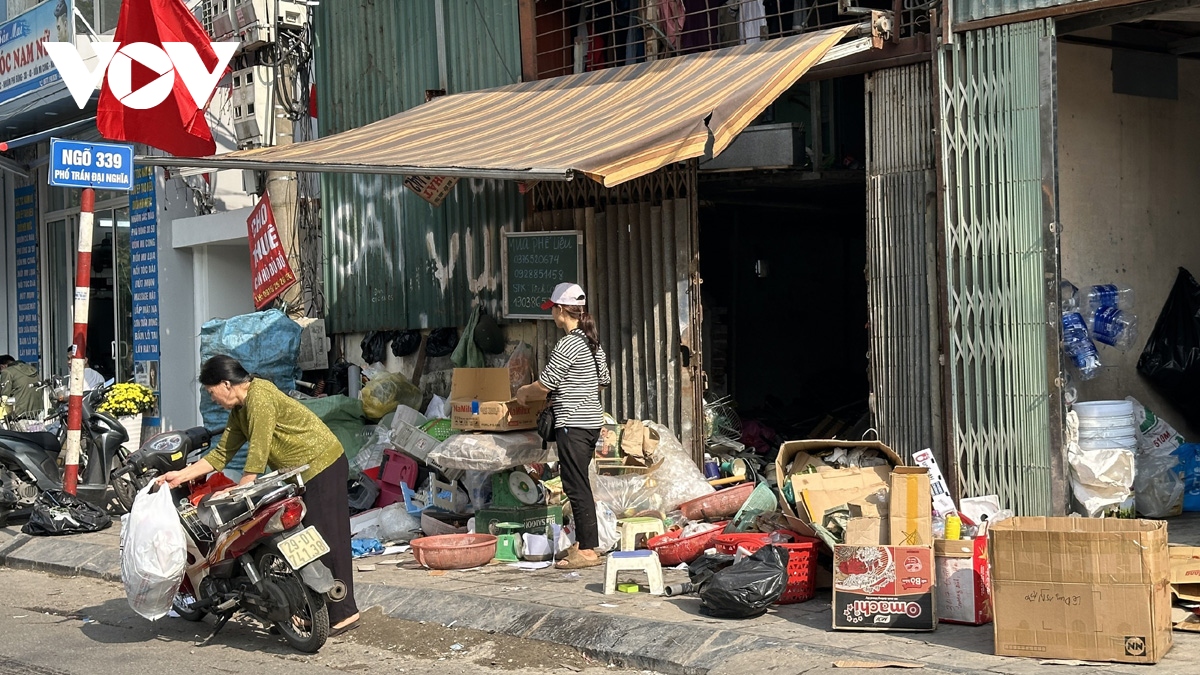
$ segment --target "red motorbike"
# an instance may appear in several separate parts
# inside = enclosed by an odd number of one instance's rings
[[[304,488],[300,474],[307,466],[286,471],[264,474],[250,484],[231,488],[225,493],[207,494],[204,485],[180,486],[172,490],[188,540],[187,573],[172,604],[175,612],[188,621],[200,621],[209,613],[218,618],[213,632],[200,644],[207,644],[236,613],[244,611],[274,629],[296,650],[314,654],[325,644],[330,627],[326,602],[344,599],[347,589],[319,559],[331,549],[315,528],[302,526],[306,510],[302,497]],[[184,469],[192,452],[208,446],[216,433],[201,427],[162,433],[150,439],[113,474],[113,480],[128,480],[137,491],[163,472]]]

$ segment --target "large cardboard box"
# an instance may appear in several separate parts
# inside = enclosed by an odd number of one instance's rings
[[[890,474],[890,501],[888,509],[889,521],[889,543],[894,545],[913,546],[929,546],[933,544],[932,531],[932,506],[929,470],[923,467],[895,467]]]
[[[1167,526],[1165,522],[1128,519],[1020,517],[1003,520],[990,527],[989,535],[992,569],[995,647],[996,655],[1145,663],[1157,663],[1172,646]]]
[[[546,404],[546,400],[532,401],[526,406],[511,398],[509,372],[507,368],[455,368],[452,373],[450,400],[452,429],[467,431],[507,431],[536,429],[538,416]]]
[[[940,622],[982,625],[992,621],[988,549],[986,536],[970,540],[934,539],[934,550],[937,587],[937,609]]]
[[[782,510],[795,531],[810,536],[817,535],[806,523],[820,520],[826,509],[846,504],[850,505],[852,512],[847,534],[854,543],[862,545],[887,544],[887,500],[880,503],[869,498],[881,489],[886,491],[891,467],[904,464],[899,456],[886,445],[877,441],[845,441],[833,439],[786,441],[781,447],[776,462],[777,486]],[[876,450],[887,459],[890,465],[866,468],[832,469],[816,458],[836,448],[865,448]],[[791,485],[797,506],[793,509],[785,497],[784,485]],[[816,473],[801,473],[808,466],[817,468]],[[859,517],[867,519],[857,523]]]
[[[864,546],[838,545],[834,548],[832,609],[834,630],[913,631],[932,631],[937,627],[937,617],[934,592],[936,583],[932,547]]]

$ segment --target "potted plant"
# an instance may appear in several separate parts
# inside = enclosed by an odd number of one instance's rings
[[[143,414],[154,410],[157,403],[154,393],[149,387],[133,382],[114,384],[105,397],[97,410],[115,416],[126,429],[130,439],[126,447],[132,451],[140,447]]]

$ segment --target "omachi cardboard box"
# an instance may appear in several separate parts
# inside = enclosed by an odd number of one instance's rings
[[[1170,566],[1166,522],[1136,519],[1061,517],[1020,517],[1006,519],[989,526],[996,655],[1156,664],[1172,647]]]
[[[452,429],[467,431],[508,431],[536,429],[538,416],[547,404],[545,400],[532,401],[528,404],[521,404],[511,397],[509,373],[508,368],[454,368],[452,375],[450,398]]]
[[[839,545],[834,548],[832,609],[834,630],[901,631],[932,631],[937,627],[937,617],[934,591],[936,586],[933,552],[931,547],[879,546],[857,546]]]

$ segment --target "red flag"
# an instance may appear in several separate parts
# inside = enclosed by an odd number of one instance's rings
[[[194,102],[181,77],[175,75],[172,92],[159,105],[144,110],[127,107],[110,90],[108,78],[104,79],[97,111],[97,128],[106,139],[144,143],[178,156],[203,156],[215,154],[215,144],[203,110],[196,107],[207,105],[207,101]],[[113,41],[123,44],[145,42],[161,47],[163,42],[188,42],[195,48],[201,61],[210,71],[218,65],[218,58],[210,46],[210,37],[181,0],[123,0]],[[160,76],[135,61],[133,65],[133,91]]]

